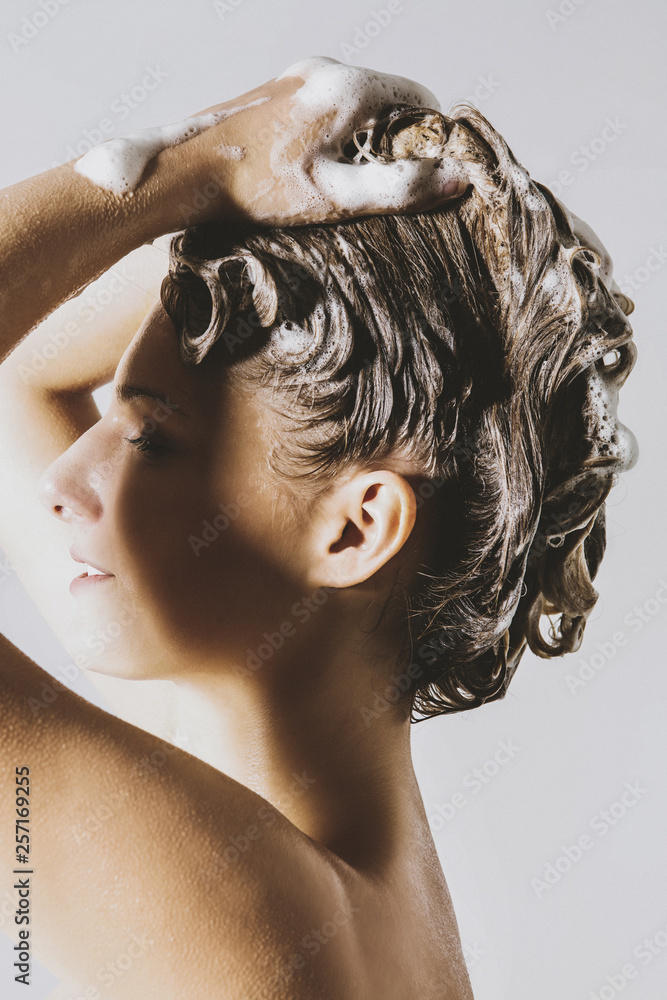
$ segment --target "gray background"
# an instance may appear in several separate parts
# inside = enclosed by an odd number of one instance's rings
[[[614,257],[616,280],[637,303],[633,321],[640,359],[621,395],[620,418],[636,433],[641,449],[639,464],[613,489],[608,506],[608,549],[596,583],[601,595],[579,653],[548,662],[526,654],[506,700],[463,715],[420,723],[413,731],[414,754],[429,816],[452,893],[477,1000],[612,1000],[659,1000],[667,982],[667,904],[664,833],[667,819],[664,640],[667,611],[663,458],[665,343],[661,294],[667,272],[665,200],[665,10],[658,0],[513,0],[454,3],[347,0],[317,5],[311,0],[187,0],[69,0],[34,2],[11,1],[0,9],[2,187],[84,152],[86,136],[110,118],[114,135],[171,121],[249,90],[304,56],[319,54],[417,79],[437,94],[443,107],[467,96],[491,119],[526,167],[596,229]],[[45,668],[55,672],[68,661],[9,568],[0,566],[0,630]],[[31,989],[13,987],[9,941],[0,933],[0,992],[3,997],[46,997],[56,980],[38,969]],[[137,90],[149,67],[162,80],[151,92]],[[632,806],[618,805],[627,783],[636,788]],[[588,846],[577,861],[571,848],[585,834]],[[134,107],[121,112],[123,93],[129,93]],[[495,758],[502,740],[512,752]],[[601,817],[610,808],[613,827]]]

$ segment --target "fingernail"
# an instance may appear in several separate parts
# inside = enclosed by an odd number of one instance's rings
[[[461,186],[460,181],[456,180],[451,180],[444,185],[443,190],[443,196],[452,196],[458,193]]]

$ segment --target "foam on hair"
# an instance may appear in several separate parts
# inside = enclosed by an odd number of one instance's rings
[[[634,359],[620,305],[597,276],[597,254],[579,243],[558,201],[519,165],[505,142],[476,109],[460,104],[445,118],[433,110],[401,108],[384,122],[373,122],[350,148],[350,158],[431,155],[437,141],[442,154],[464,161],[473,183],[462,199],[426,213],[369,217],[330,225],[232,233],[210,223],[181,233],[172,242],[170,272],[162,287],[162,301],[178,332],[184,361],[198,364],[213,348],[240,379],[262,387],[290,431],[276,449],[274,470],[303,493],[326,490],[343,469],[382,460],[398,450],[411,456],[432,488],[441,527],[414,588],[406,595],[405,644],[399,659],[418,665],[410,695],[414,719],[471,708],[504,695],[526,645],[542,657],[576,650],[598,595],[592,584],[605,548],[604,501],[618,472],[632,464],[632,439],[616,421],[613,385],[621,385]],[[600,367],[600,359],[618,346],[619,362],[609,373]],[[541,630],[544,615],[560,616],[546,637]],[[594,379],[606,389],[595,396]]]

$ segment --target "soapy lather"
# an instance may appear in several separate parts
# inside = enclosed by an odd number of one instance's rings
[[[465,166],[454,158],[433,156],[434,150],[422,150],[393,164],[365,161],[363,166],[350,161],[345,152],[356,126],[372,124],[395,107],[416,107],[440,111],[439,101],[428,89],[409,79],[344,64],[330,57],[312,57],[295,63],[276,78],[299,77],[303,82],[294,95],[290,116],[276,133],[270,152],[271,177],[256,183],[251,204],[253,219],[270,224],[297,224],[368,212],[399,211],[436,205],[444,198],[460,196],[470,182]],[[187,140],[228,117],[271,98],[267,96],[233,109],[191,117],[170,125],[147,129],[108,140],[89,151],[75,164],[75,170],[99,186],[120,196],[131,194],[138,185],[149,161],[165,148]],[[317,134],[314,147],[293,158],[293,143],[303,134],[304,126],[311,126]],[[244,159],[245,148],[223,146],[218,151],[225,159]]]
[[[192,138],[208,128],[243,110],[270,100],[270,95],[238,107],[186,118],[171,124],[153,127],[109,139],[92,149],[81,157],[74,166],[74,170],[97,185],[120,196],[130,194],[138,185],[148,163],[164,149]]]

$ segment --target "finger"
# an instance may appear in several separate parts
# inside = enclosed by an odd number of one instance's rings
[[[404,160],[386,164],[377,163],[351,164],[337,162],[321,157],[314,165],[312,177],[319,191],[344,212],[352,214],[377,214],[383,212],[396,212],[425,210],[462,195],[470,183],[464,164],[452,158],[443,161],[432,159]]]
[[[279,80],[291,76],[298,76],[305,80],[330,65],[342,65],[339,61],[331,57],[319,56],[314,56],[300,60],[292,64],[275,78]]]
[[[356,67],[361,76],[359,81],[363,88],[364,98],[370,103],[372,110],[376,111],[387,104],[394,105],[403,104],[422,107],[440,111],[441,106],[436,96],[426,87],[411,79],[396,75],[384,74],[362,67]]]
[[[440,111],[440,105],[434,94],[427,88],[405,77],[381,73],[366,68],[347,65],[327,57],[313,57],[291,65],[282,76],[299,76],[304,82],[294,95],[294,102],[301,107],[301,115],[320,115],[336,108],[336,117],[332,125],[334,134],[347,130],[352,119],[361,125],[378,113],[386,113],[386,108],[401,105],[425,107]]]

